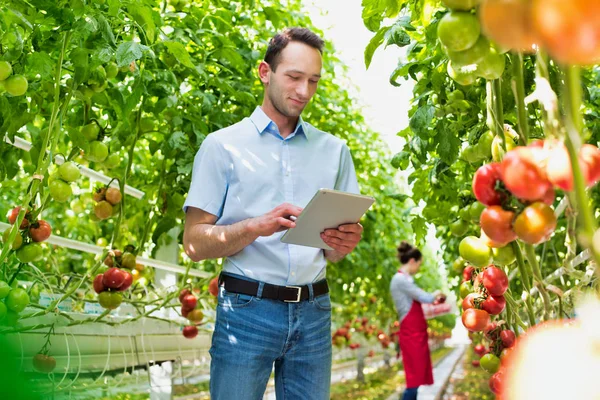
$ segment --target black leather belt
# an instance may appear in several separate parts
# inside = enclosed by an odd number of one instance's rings
[[[310,294],[308,285],[300,286],[281,286],[265,283],[262,292],[262,298],[272,299],[287,302],[298,302],[309,299]],[[229,275],[221,274],[219,278],[219,284],[223,283],[226,291],[233,293],[257,296],[259,287],[259,282],[243,280]],[[312,284],[313,288],[313,296],[316,297],[320,295],[328,293],[329,289],[326,279]]]

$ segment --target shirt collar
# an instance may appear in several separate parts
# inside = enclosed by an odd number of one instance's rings
[[[267,116],[260,106],[257,106],[250,118],[260,134],[263,134],[264,132],[268,132],[277,136],[280,137],[277,127],[273,121]],[[298,122],[294,131],[288,138],[301,134],[308,140],[308,131],[304,122],[300,115]]]

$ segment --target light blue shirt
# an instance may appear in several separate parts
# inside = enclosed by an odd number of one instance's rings
[[[277,126],[258,106],[251,116],[231,126],[207,135],[195,157],[190,189],[183,208],[195,207],[217,216],[216,225],[228,225],[267,213],[282,203],[288,203],[304,208],[320,187],[359,194],[357,179],[349,149],[341,139],[317,129],[300,118],[294,132],[285,139],[280,135]],[[284,231],[268,237],[260,237],[241,251],[225,260],[223,271],[278,285],[301,285],[325,278],[326,260],[322,249],[282,243],[280,239]]]

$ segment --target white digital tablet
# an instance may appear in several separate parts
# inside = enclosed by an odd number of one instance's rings
[[[343,224],[357,223],[375,201],[373,197],[360,195],[328,189],[319,189],[301,213],[296,220],[296,227],[287,230],[280,240],[285,243],[332,250],[321,238],[320,234],[326,229],[336,228]]]

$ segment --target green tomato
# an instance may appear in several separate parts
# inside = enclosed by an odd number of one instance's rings
[[[467,281],[461,283],[459,291],[460,291],[460,296],[461,298],[465,298],[468,295],[473,292],[473,287],[471,283]]]
[[[469,208],[467,207],[463,207],[459,212],[459,216],[462,220],[466,221],[470,221],[470,217]]]
[[[24,76],[20,75],[14,75],[4,80],[4,88],[10,95],[15,96],[21,96],[25,94],[28,88],[28,81]]]
[[[120,164],[121,160],[121,159],[118,153],[112,153],[106,158],[104,162],[104,166],[109,169],[115,168],[116,167]]]
[[[442,0],[442,3],[447,7],[454,10],[468,11],[474,8],[479,4],[481,0]]]
[[[18,313],[24,310],[30,302],[29,294],[23,289],[21,288],[11,289],[5,301],[7,308],[12,311]]]
[[[11,290],[11,288],[6,281],[0,281],[0,299],[2,299],[6,297],[9,293]]]
[[[4,320],[6,317],[8,311],[6,305],[2,302],[0,302],[0,322]]]
[[[69,161],[59,166],[58,170],[58,174],[61,179],[69,183],[75,181],[79,179],[81,175],[79,168],[73,162]]]
[[[492,146],[494,138],[494,134],[489,130],[480,137],[478,142],[476,146],[479,155],[484,159],[489,159],[492,155]]]
[[[494,162],[499,162],[503,159],[505,152],[502,146],[502,138],[497,135],[494,139],[492,143],[492,158]],[[512,128],[505,126],[504,133],[506,143],[506,147],[507,151],[514,149],[517,145],[519,139],[517,134]]]
[[[22,247],[16,251],[16,255],[18,260],[23,263],[35,262],[41,260],[43,256],[43,252],[42,247],[39,243],[31,243]]]
[[[457,101],[464,100],[464,93],[460,90],[457,89],[449,93],[447,96],[449,102],[453,102]]]
[[[459,252],[460,256],[475,267],[481,267],[488,266],[492,261],[492,254],[491,250],[484,241],[474,236],[467,236],[459,243]]]
[[[461,153],[461,159],[471,164],[475,163],[481,160],[480,156],[477,150],[476,146],[467,146]]]
[[[111,79],[115,78],[118,74],[119,70],[117,65],[113,62],[112,62],[108,64],[107,65],[105,69],[106,73],[106,78]]]
[[[100,127],[94,122],[93,122],[86,125],[81,128],[81,132],[86,139],[91,142],[97,140],[98,136],[100,132]]]
[[[439,22],[437,30],[438,36],[442,44],[452,51],[463,51],[469,49],[476,43],[480,36],[481,29],[478,18],[473,14],[466,12],[457,12],[451,11],[445,15]]]
[[[480,358],[480,366],[487,372],[491,374],[493,374],[497,372],[499,368],[500,364],[500,359],[496,356],[493,354],[489,353]]]
[[[478,64],[476,74],[488,80],[493,80],[498,79],[502,76],[505,69],[506,61],[506,56],[502,54],[499,54],[494,51],[490,51]]]
[[[115,292],[103,291],[98,296],[98,300],[101,306],[104,308],[112,310],[118,308],[122,302],[123,298],[120,292]]]
[[[53,181],[49,184],[49,188],[52,199],[58,202],[64,202],[68,200],[72,194],[72,190],[71,185],[59,179]]]
[[[469,210],[469,214],[471,221],[475,223],[479,223],[480,217],[482,212],[485,210],[486,206],[483,204],[479,202],[475,202],[470,205]]]
[[[3,81],[9,77],[12,73],[12,68],[11,64],[5,61],[0,61],[0,81]]]
[[[99,141],[94,141],[90,143],[90,148],[88,153],[86,157],[89,161],[96,162],[103,162],[108,156],[108,149],[107,145]]]
[[[108,245],[109,244],[107,239],[103,237],[102,237],[98,239],[97,238],[96,245],[102,247],[107,247]]]
[[[23,242],[23,238],[20,233],[19,234],[18,232],[13,241],[12,246],[11,246],[13,250],[17,250],[18,249],[22,246]],[[12,228],[7,228],[3,234],[2,239],[3,239],[3,243],[7,243],[7,242],[9,238],[10,232]]]
[[[516,256],[513,249],[511,245],[507,245],[507,246],[499,248],[492,248],[493,258],[494,263],[501,266],[506,266],[511,264],[516,261]]]
[[[99,66],[90,73],[90,77],[87,82],[90,86],[93,85],[103,85],[106,81],[107,75],[106,71],[103,66]]]
[[[475,74],[475,70],[472,71],[466,68],[453,65],[451,61],[449,61],[447,67],[447,72],[450,77],[456,82],[461,85],[466,86],[470,85],[476,81],[477,77]]]
[[[445,49],[448,55],[454,66],[464,66],[473,64],[477,64],[486,58],[490,52],[490,43],[484,36],[480,36],[476,43],[471,47],[465,50],[461,51],[453,51],[449,49]]]
[[[462,273],[463,270],[465,266],[465,263],[463,259],[459,257],[453,262],[452,267],[452,269],[457,273]]]
[[[459,219],[451,224],[450,227],[450,231],[453,236],[460,237],[466,234],[469,229],[469,224],[466,220]]]

